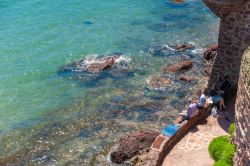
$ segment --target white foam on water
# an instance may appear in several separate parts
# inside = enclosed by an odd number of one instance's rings
[[[82,65],[88,65],[86,66],[93,64],[99,63],[103,63],[105,59],[113,56],[105,56],[101,57],[96,54],[90,54],[92,55],[87,55],[85,59],[79,64]],[[131,58],[124,55],[118,55],[118,58],[115,58],[115,63],[126,62],[130,62],[131,60]]]
[[[161,45],[167,48],[172,51],[175,51],[175,49],[171,47],[167,44],[163,44],[165,45]]]
[[[97,54],[90,54],[92,55],[87,55],[83,62],[85,65],[88,65],[96,63],[101,63],[100,58],[99,59]]]
[[[200,45],[193,41],[189,41],[188,44],[190,44],[194,46],[196,48],[190,52],[194,53],[192,54],[201,54],[205,51],[203,47],[200,46]]]
[[[120,57],[115,60],[116,63],[125,62],[130,62],[131,60],[132,59],[128,56],[121,55]]]
[[[202,48],[197,48],[191,51],[193,54],[200,54],[204,52],[204,49]]]

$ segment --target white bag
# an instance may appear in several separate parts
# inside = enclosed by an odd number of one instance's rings
[[[212,109],[211,114],[212,116],[216,117],[217,115],[217,107],[215,105]]]

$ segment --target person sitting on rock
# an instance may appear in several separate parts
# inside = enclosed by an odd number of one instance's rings
[[[210,97],[212,97],[212,100],[215,105],[219,105],[219,109],[223,111],[225,110],[225,103],[223,97],[223,93],[221,91],[220,92],[218,88],[213,88],[210,92]]]
[[[197,108],[199,109],[203,109],[205,107],[206,103],[206,97],[202,91],[202,90],[199,89],[196,93],[199,98],[198,102],[197,103]]]
[[[179,123],[183,122],[184,120],[188,120],[194,116],[198,113],[197,103],[196,100],[193,100],[191,104],[188,105],[187,110],[186,110],[182,113],[178,114],[181,116],[177,117],[177,118],[175,122],[176,124]]]

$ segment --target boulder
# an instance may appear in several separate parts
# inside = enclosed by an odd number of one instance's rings
[[[205,57],[203,58],[209,61],[213,61],[215,57],[217,54],[218,45],[211,45],[204,53],[203,57]]]
[[[175,48],[176,48],[176,50],[182,51],[190,49],[192,49],[194,46],[190,44],[185,43],[183,44],[177,44]]]
[[[94,73],[96,74],[109,69],[114,65],[115,61],[116,60],[112,57],[111,57],[109,58],[108,58],[104,60],[101,62],[90,64],[87,66],[86,71],[90,73]]]
[[[124,137],[122,137],[116,145],[112,152],[110,153],[111,161],[117,164],[120,164],[127,160],[132,158],[137,155],[139,155],[142,150],[150,148],[156,137],[160,134],[159,132],[145,129],[141,129],[133,132]]]
[[[90,57],[88,57],[65,65],[59,69],[59,73],[71,73],[69,72],[78,73],[83,73],[85,72],[93,74],[98,74],[113,67],[115,64],[117,59],[118,59],[123,55],[119,53],[112,53],[114,54],[110,54],[107,56],[100,56],[94,57],[96,56]]]
[[[190,82],[194,81],[195,79],[196,78],[188,75],[186,75],[183,74],[179,76],[178,79],[183,81]]]
[[[190,69],[192,67],[193,63],[193,61],[187,60],[185,61],[184,61],[174,64],[168,66],[163,69],[164,74],[165,73],[170,72],[177,72],[183,70]]]

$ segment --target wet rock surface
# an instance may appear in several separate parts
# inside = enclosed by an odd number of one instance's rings
[[[176,50],[181,51],[188,50],[194,48],[194,46],[190,44],[184,43],[182,44],[177,44],[175,47]]]
[[[132,68],[129,64],[130,59],[124,56],[123,54],[119,53],[114,53],[106,56],[90,56],[75,62],[70,63],[65,65],[60,68],[59,69],[58,74],[66,78],[73,80],[82,80],[81,84],[89,84],[87,83],[95,80],[97,83],[98,79],[102,79],[108,77],[116,77],[133,76],[133,73]]]
[[[108,56],[104,56],[89,58],[82,59],[78,61],[68,64],[67,64],[60,69],[60,72],[68,72],[72,71],[79,72],[88,72],[93,74],[97,74],[109,69],[114,65],[116,60],[122,56],[122,54],[120,53],[115,53],[113,54],[109,54]]]
[[[209,48],[204,52],[203,57],[205,59],[209,61],[213,61],[215,58],[215,57],[217,54],[218,45],[216,44],[209,46]]]
[[[151,130],[144,129],[142,130],[138,130],[131,133],[126,136],[121,138],[117,144],[112,152],[110,153],[111,161],[118,164],[122,163],[127,160],[137,155],[142,151],[151,147],[152,144],[155,139],[159,134],[159,132]]]
[[[193,63],[193,61],[187,60],[188,61],[183,61],[178,63],[167,66],[168,67],[163,68],[163,72],[165,73],[170,72],[176,72],[189,69],[192,67]]]
[[[115,63],[115,59],[112,57],[110,57],[104,60],[103,61],[103,62],[91,64],[88,66],[86,70],[91,73],[99,73],[106,70],[110,69],[114,64]],[[77,66],[82,64],[78,64],[78,62],[76,66],[80,68],[80,66]]]

